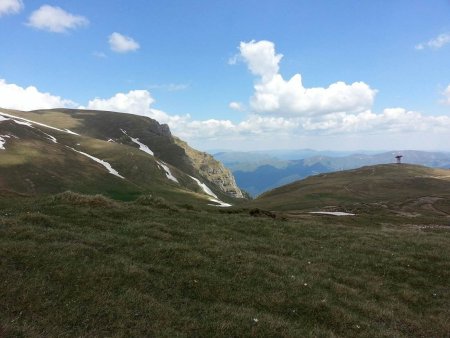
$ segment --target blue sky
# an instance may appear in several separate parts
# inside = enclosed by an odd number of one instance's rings
[[[28,110],[61,106],[108,109],[150,116],[170,125],[173,132],[200,149],[222,148],[235,149],[306,148],[346,150],[399,148],[450,150],[450,0],[399,1],[252,1],[163,0],[105,1],[74,1],[0,0],[0,107]]]

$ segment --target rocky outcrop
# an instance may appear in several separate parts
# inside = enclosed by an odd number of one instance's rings
[[[173,137],[176,144],[184,149],[186,154],[191,162],[191,165],[199,171],[200,175],[217,186],[217,188],[226,194],[235,198],[245,198],[244,194],[237,185],[234,177],[230,170],[225,167],[222,163],[214,159],[210,154],[193,149],[187,143],[176,137]]]

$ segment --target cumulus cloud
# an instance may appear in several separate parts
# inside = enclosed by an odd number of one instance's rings
[[[421,43],[415,46],[415,49],[420,50],[422,50],[426,48],[437,49],[441,48],[446,45],[450,43],[450,33],[443,33],[434,38],[433,38],[428,41],[424,43]]]
[[[4,108],[22,110],[48,109],[53,108],[73,107],[76,105],[73,101],[61,98],[61,97],[53,95],[49,93],[41,92],[35,87],[31,86],[24,88],[14,84],[8,84],[4,79],[0,79],[0,107]]]
[[[133,51],[135,51],[140,48],[140,45],[132,38],[121,34],[116,32],[113,32],[109,37],[109,44],[112,51],[120,53],[125,53]]]
[[[441,102],[444,104],[449,105],[450,105],[450,83],[443,92],[442,94],[444,98],[443,98]]]
[[[147,90],[133,90],[127,93],[118,93],[110,98],[106,99],[96,98],[88,102],[87,108],[95,110],[104,110],[115,111],[139,115],[147,115],[151,105],[155,101]]]
[[[263,116],[259,114],[252,114],[242,121],[238,122],[224,119],[193,120],[190,115],[172,115],[152,107],[155,101],[147,90],[134,90],[127,93],[119,93],[107,99],[96,98],[90,101],[87,108],[91,109],[108,110],[147,116],[160,122],[169,124],[173,133],[189,141],[238,140],[249,140],[255,138],[274,140],[283,135],[293,138],[304,135],[382,134],[391,133],[420,132],[427,132],[446,133],[450,128],[450,117],[444,116],[427,116],[417,112],[407,110],[403,108],[388,108],[377,114],[369,110],[356,113],[340,112],[311,116],[284,117],[278,116]]]
[[[19,13],[24,7],[22,0],[0,0],[0,17],[2,16]]]
[[[285,80],[279,72],[279,63],[284,55],[276,53],[274,43],[269,41],[258,41],[240,42],[240,57],[247,65],[251,73],[258,77],[254,87],[255,91],[250,101],[250,105],[254,112],[258,113],[273,114],[280,116],[305,116],[321,115],[336,112],[359,112],[370,108],[373,103],[376,91],[364,82],[355,82],[349,85],[343,82],[337,82],[330,85],[326,88],[319,87],[315,88],[304,88],[301,74],[295,74],[290,80]]]
[[[336,147],[347,138],[358,137],[361,142],[370,138],[373,148],[394,147],[387,140],[403,140],[403,144],[395,144],[395,147],[410,144],[416,147],[420,146],[419,138],[427,141],[430,147],[437,145],[442,147],[442,140],[450,138],[450,116],[431,116],[397,107],[385,109],[378,114],[370,109],[359,112],[337,112],[315,115],[289,116],[271,116],[252,113],[241,121],[237,122],[226,119],[195,120],[189,115],[173,115],[153,107],[155,100],[148,90],[134,90],[124,93],[118,93],[108,98],[95,98],[89,101],[86,107],[78,106],[73,102],[51,94],[40,92],[37,88],[32,86],[25,88],[0,80],[0,107],[24,110],[64,107],[122,112],[150,117],[162,123],[167,123],[174,134],[195,145],[210,147],[238,146],[242,149],[246,147],[274,147],[272,145],[293,147],[296,142],[312,140],[328,147]],[[415,135],[401,139],[400,135],[409,134]],[[324,140],[333,140],[327,146]],[[306,145],[298,143],[298,147]]]
[[[427,132],[447,133],[450,127],[450,117],[446,116],[428,116],[421,113],[404,109],[405,108],[387,108],[378,114],[369,110],[357,114],[339,113],[333,113],[317,118],[309,118],[302,121],[301,126],[305,132],[312,132],[316,134],[361,134],[365,133],[378,134],[403,133],[418,132]]]
[[[148,90],[132,90],[127,93],[118,93],[111,97],[106,99],[98,98],[89,101],[87,107],[79,107],[95,110],[102,110],[118,112],[146,116],[154,119],[162,123],[168,123],[171,127],[175,127],[179,125],[184,121],[190,118],[189,115],[184,116],[170,115],[160,110],[152,108],[152,105],[155,101]]]
[[[47,5],[43,5],[37,10],[32,13],[29,18],[27,25],[42,30],[58,33],[64,33],[71,29],[75,29],[80,27],[87,26],[89,23],[88,19],[84,17],[79,15],[75,15],[68,12],[59,7]]]
[[[273,42],[263,40],[258,42],[253,40],[247,43],[243,42],[240,43],[240,54],[242,58],[247,64],[249,69],[253,74],[261,77],[263,81],[270,81],[279,71],[279,63],[284,55],[275,53],[275,46]]]

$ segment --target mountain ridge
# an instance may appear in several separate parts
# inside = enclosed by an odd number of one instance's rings
[[[40,191],[48,193],[60,192],[63,187],[82,192],[95,192],[117,195],[126,194],[131,198],[140,194],[151,191],[170,195],[168,191],[183,195],[192,193],[197,196],[202,195],[215,203],[238,202],[240,190],[235,184],[232,174],[223,170],[222,182],[233,179],[235,191],[225,189],[198,170],[194,160],[187,155],[185,149],[176,144],[168,126],[147,117],[113,112],[69,109],[56,109],[25,112],[12,110],[0,109],[0,135],[2,135],[2,149],[0,155],[0,189],[32,194]],[[213,168],[224,168],[217,160],[211,160],[207,163]],[[24,182],[33,182],[25,187]],[[112,175],[105,175],[105,169]],[[59,184],[53,183],[51,179],[56,180]],[[84,175],[85,169],[89,175]],[[77,174],[81,175],[77,181]]]

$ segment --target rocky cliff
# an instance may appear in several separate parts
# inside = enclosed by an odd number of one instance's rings
[[[214,159],[210,154],[191,148],[187,143],[176,137],[173,138],[176,144],[183,148],[190,161],[192,166],[196,168],[205,179],[213,183],[222,191],[226,194],[236,198],[244,198],[244,195],[237,185],[234,177],[230,170],[225,167],[222,163]]]

